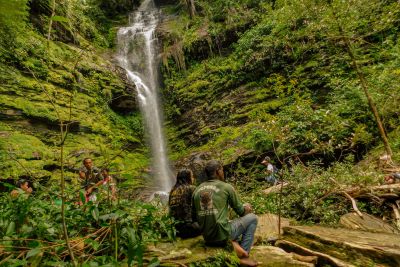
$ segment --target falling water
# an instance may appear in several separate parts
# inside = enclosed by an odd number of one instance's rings
[[[168,192],[172,185],[173,181],[166,154],[166,148],[162,126],[162,113],[160,107],[158,95],[159,84],[158,77],[159,79],[157,55],[158,51],[157,46],[157,40],[154,33],[159,20],[160,11],[156,7],[153,0],[145,0],[136,12],[132,13],[130,17],[130,25],[119,29],[118,34],[118,43],[119,49],[117,58],[120,64],[127,72],[128,79],[136,85],[138,99],[141,111],[143,115],[150,143],[152,155],[152,172],[155,177],[155,184],[159,190]]]

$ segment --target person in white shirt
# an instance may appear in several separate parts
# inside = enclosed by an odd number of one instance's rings
[[[274,185],[278,182],[277,177],[276,179],[276,174],[277,170],[275,166],[271,164],[271,160],[269,156],[266,156],[261,163],[262,164],[265,166],[266,166],[266,175],[267,175],[265,179],[269,184]]]

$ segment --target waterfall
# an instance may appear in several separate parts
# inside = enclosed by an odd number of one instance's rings
[[[129,19],[129,26],[120,28],[117,35],[118,41],[118,53],[117,58],[119,63],[126,71],[128,79],[136,85],[138,102],[143,116],[152,156],[152,173],[154,176],[154,185],[161,191],[168,192],[173,184],[172,174],[167,157],[166,145],[163,133],[163,120],[158,93],[159,85],[159,69],[157,40],[154,34],[156,28],[160,17],[160,12],[152,0],[144,0],[136,12],[132,13]]]

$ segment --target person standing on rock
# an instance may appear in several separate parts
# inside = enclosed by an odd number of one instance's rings
[[[89,201],[96,201],[97,199],[96,195],[97,191],[97,186],[101,185],[103,182],[103,177],[101,173],[100,169],[94,166],[91,158],[85,158],[83,161],[83,165],[79,170],[79,176],[81,180],[81,183],[82,187],[85,191],[86,200]]]
[[[205,171],[208,180],[200,184],[195,191],[193,197],[194,207],[194,211],[202,231],[203,237],[207,245],[216,246],[222,246],[226,245],[228,241],[232,242],[234,248],[240,259],[241,264],[247,266],[257,266],[257,262],[249,258],[250,250],[254,240],[254,235],[257,225],[258,219],[256,215],[252,212],[252,208],[250,204],[242,204],[237,193],[232,186],[224,181],[224,173],[222,164],[214,159],[206,163]],[[230,206],[240,217],[229,222],[228,216],[229,210]]]
[[[266,156],[261,163],[263,165],[266,167],[266,175],[265,179],[268,183],[272,185],[276,185],[278,183],[277,174],[278,170],[275,166],[271,164],[271,160],[269,156]]]
[[[177,176],[177,180],[169,195],[169,200],[168,202],[170,210],[170,215],[178,222],[175,226],[177,232],[177,236],[184,238],[188,238],[197,236],[201,234],[198,223],[193,220],[192,207],[192,199],[193,193],[195,189],[193,172],[188,169],[183,169],[178,172]]]

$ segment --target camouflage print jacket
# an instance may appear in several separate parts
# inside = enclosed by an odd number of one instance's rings
[[[178,221],[185,223],[189,223],[193,222],[192,217],[192,196],[194,191],[196,187],[194,185],[190,185],[184,184],[186,185],[181,185],[173,188],[170,193],[169,198],[170,215]]]

